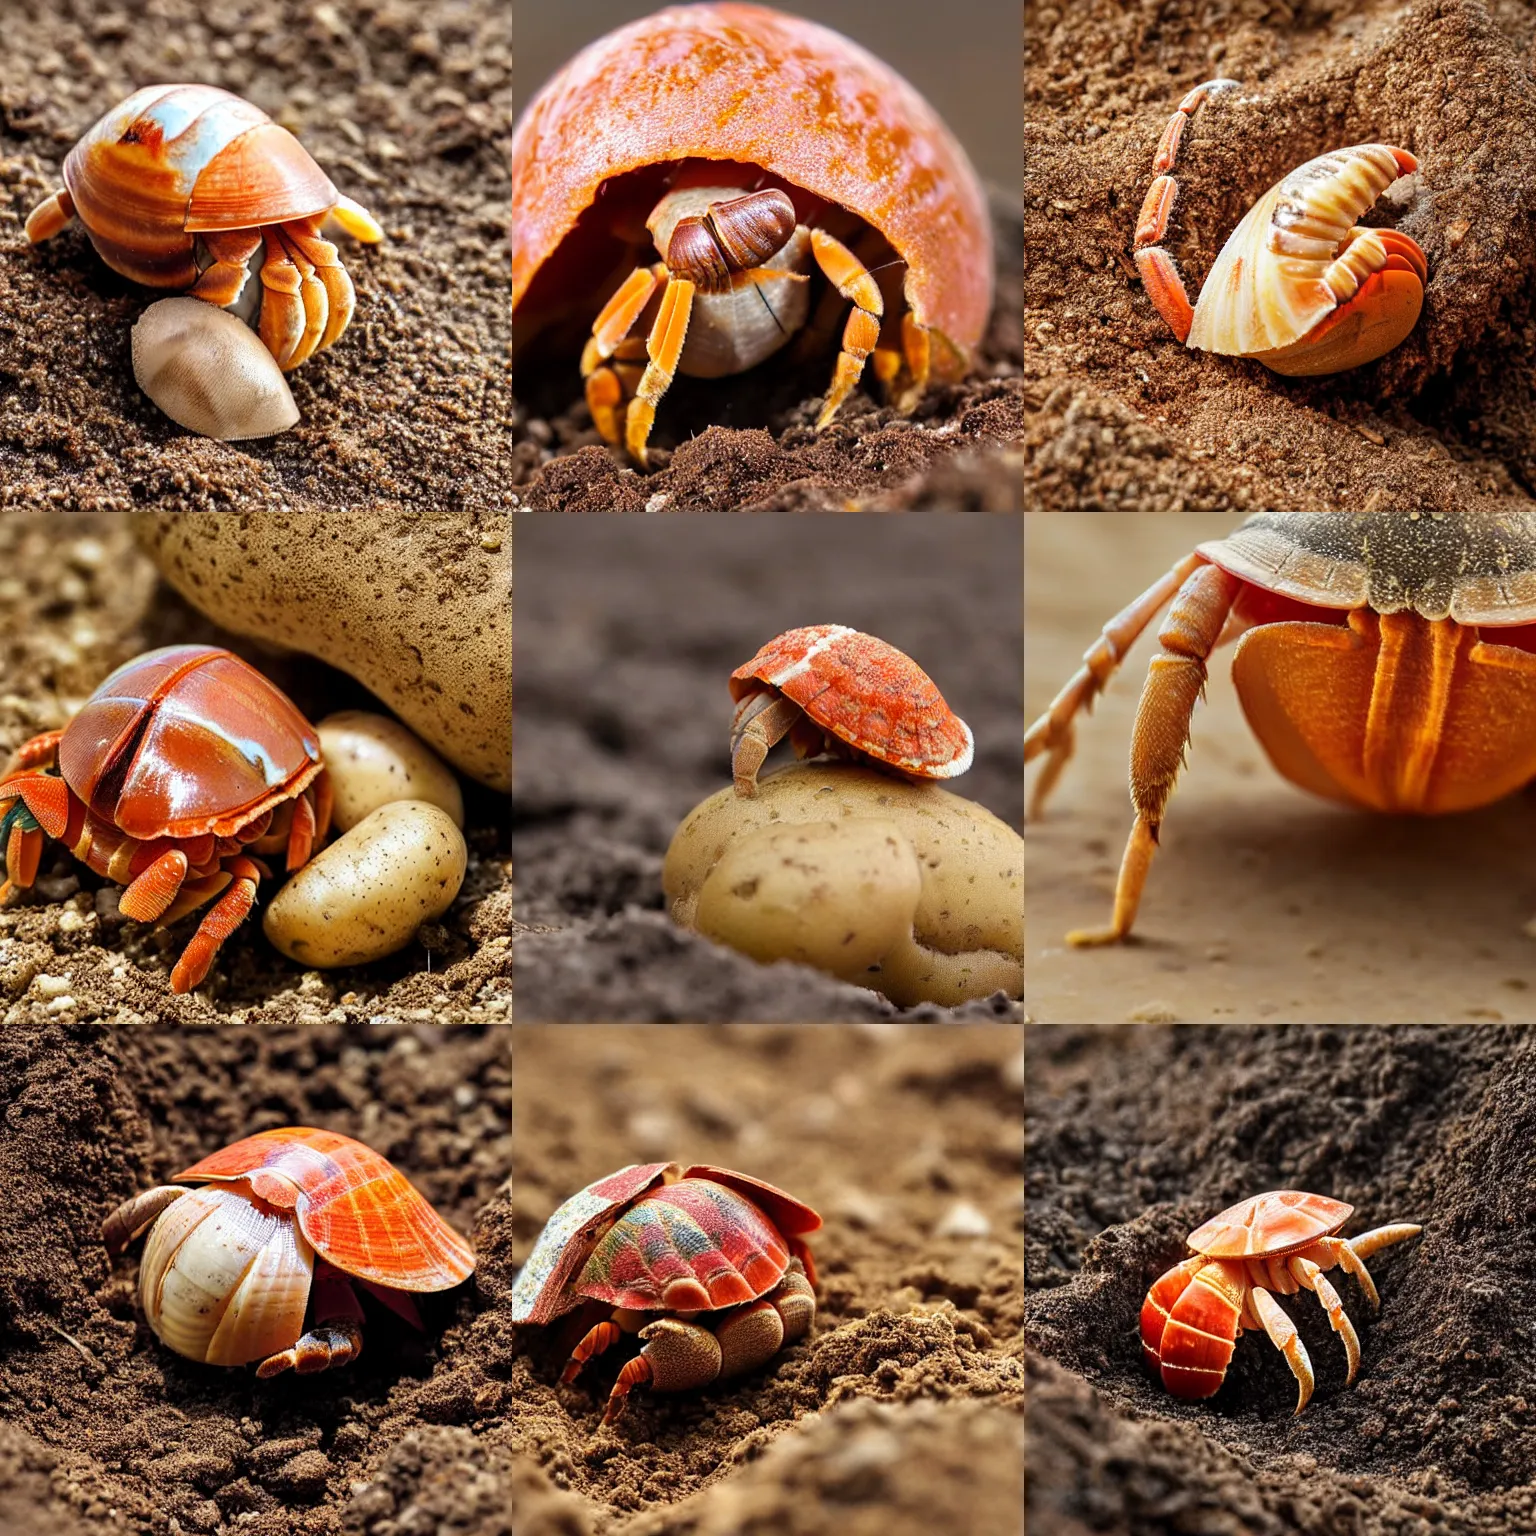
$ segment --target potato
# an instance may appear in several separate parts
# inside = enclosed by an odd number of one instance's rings
[[[317,728],[333,794],[332,824],[340,833],[349,830],[382,805],[401,800],[423,801],[441,807],[462,831],[464,821],[462,793],[454,775],[416,736],[394,719],[364,711],[342,711],[319,722]]]
[[[463,836],[444,809],[422,801],[401,801],[380,806],[296,872],[267,907],[262,925],[268,938],[284,955],[304,965],[323,969],[366,964],[408,945],[422,925],[441,917],[457,896],[466,871],[467,849]]]
[[[454,766],[496,790],[511,790],[511,540],[505,517],[463,514],[423,515],[336,509],[322,513],[134,513],[137,537],[165,577],[188,601],[228,630],[314,655],[356,678]]]
[[[756,798],[744,799],[727,787],[694,809],[675,833],[664,863],[663,884],[672,919],[765,962],[790,958],[877,990],[904,1008],[926,1000],[950,1006],[998,991],[1023,996],[1023,840],[983,807],[934,786],[906,783],[875,771],[843,765],[805,764],[760,779]]]

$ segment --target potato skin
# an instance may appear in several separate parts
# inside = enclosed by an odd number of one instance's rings
[[[466,871],[467,849],[462,834],[442,808],[419,801],[400,801],[381,806],[296,872],[267,907],[262,924],[267,937],[283,954],[304,965],[322,969],[366,964],[406,947],[422,925],[442,916],[457,895]]]
[[[756,798],[737,797],[730,786],[695,807],[674,835],[663,867],[663,886],[674,923],[703,932],[762,961],[797,959],[880,992],[903,1008],[928,1000],[949,1007],[997,992],[1023,996],[1023,839],[983,807],[935,786],[908,783],[866,768],[809,762],[761,778]],[[878,845],[892,836],[905,845],[920,877],[917,899],[897,932],[896,913],[906,911],[906,859]],[[818,938],[785,907],[792,901],[810,902],[835,928]],[[861,965],[856,973],[835,963],[848,933]],[[889,933],[889,946],[876,952],[876,934]],[[882,888],[869,889],[878,872]]]
[[[317,728],[333,794],[332,826],[344,833],[381,806],[399,800],[420,800],[441,807],[462,831],[464,823],[463,800],[458,781],[435,754],[404,726],[389,717],[366,711],[340,711],[319,722]]]
[[[504,519],[461,514],[423,515],[359,510],[318,513],[268,512],[257,514],[144,512],[133,514],[136,536],[166,579],[187,601],[230,631],[305,652],[355,677],[457,769],[495,790],[511,790],[511,545]]]
[[[893,821],[856,820],[761,827],[730,841],[700,888],[695,920],[699,931],[765,963],[789,958],[851,981],[867,984],[867,973],[910,934],[921,888],[921,873],[913,846]]]

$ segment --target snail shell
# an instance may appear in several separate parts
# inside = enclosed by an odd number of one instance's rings
[[[326,214],[339,202],[338,190],[296,138],[254,105],[226,91],[202,85],[156,85],[139,90],[104,115],[71,150],[64,164],[64,182],[89,237],[104,261],[122,275],[151,288],[185,288],[198,277],[195,234],[253,228]]]

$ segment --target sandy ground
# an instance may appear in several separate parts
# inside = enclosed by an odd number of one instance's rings
[[[514,496],[526,508],[562,511],[1012,509],[1019,505],[1020,441],[1023,431],[1020,308],[1022,237],[1018,191],[1021,161],[1016,63],[1021,45],[1017,10],[985,0],[965,0],[946,11],[946,46],[934,49],[931,9],[913,0],[897,0],[873,10],[861,0],[833,0],[821,5],[780,5],[843,32],[884,59],[923,92],[964,145],[991,197],[998,296],[971,380],[934,389],[912,417],[904,419],[864,388],[846,402],[835,425],[818,436],[812,430],[830,374],[832,356],[795,363],[785,355],[733,379],[676,381],[662,406],[652,440],[654,474],[636,474],[622,454],[608,450],[594,429],[582,395],[576,351],[542,359],[519,354],[514,430]],[[659,8],[652,0],[595,0],[585,5],[530,7],[519,16],[516,94],[520,111],[555,70],[583,46],[614,27]]]
[[[766,967],[674,928],[665,913],[660,880],[662,857],[679,822],[697,803],[729,783],[729,673],[772,637],[795,626],[836,621],[877,634],[918,660],[976,736],[976,765],[948,787],[1018,827],[1022,813],[1020,519],[910,515],[897,519],[566,520],[531,516],[516,520],[514,761],[515,951],[517,1018],[525,1020],[881,1018],[891,1010],[873,994],[793,966]]]
[[[1040,820],[1026,829],[1026,997],[1030,1016],[1042,1022],[1204,1021],[1530,1021],[1535,1017],[1536,947],[1522,928],[1536,908],[1536,888],[1520,850],[1529,843],[1533,805],[1525,795],[1467,815],[1424,818],[1374,816],[1315,799],[1279,777],[1249,730],[1230,680],[1227,650],[1214,659],[1206,703],[1196,709],[1188,762],[1169,808],[1132,943],[1094,950],[1072,950],[1061,939],[1069,928],[1100,925],[1109,918],[1115,877],[1131,820],[1126,774],[1131,722],[1156,636],[1153,625],[1079,732],[1077,753]],[[1030,515],[1026,516],[1026,715],[1034,720],[1072,673],[1102,624],[1198,542],[1226,534],[1236,521],[1223,515]]]
[[[1492,507],[1526,503],[1536,482],[1530,276],[1536,258],[1536,9],[1526,0],[1351,0],[1325,7],[1234,7],[1209,0],[1165,0],[1149,8],[1030,0],[1026,8],[1026,504],[1029,508],[1174,510]],[[1431,273],[1420,323],[1400,347],[1376,364],[1321,380],[1284,380],[1255,363],[1188,351],[1173,340],[1130,270],[1131,235],[1161,131],[1186,90],[1218,74],[1243,83],[1196,119],[1180,151],[1180,194],[1169,241],[1192,293],[1245,210],[1286,172],[1328,149],[1374,140],[1399,145],[1419,157],[1420,173],[1392,219],[1425,248]]]
[[[1530,1472],[1536,1461],[1536,1374],[1526,1336],[1533,1295],[1531,1179],[1536,1043],[1529,1030],[1481,1027],[1030,1030],[1028,1035],[1027,1206],[1028,1529],[1036,1536],[1185,1532],[1384,1536],[1439,1530],[1461,1536],[1506,1536],[1536,1523]],[[1295,1381],[1263,1334],[1240,1337],[1223,1388],[1203,1403],[1175,1400],[1142,1367],[1135,1320],[1147,1285],[1182,1256],[1187,1232],[1235,1201],[1274,1188],[1304,1188],[1354,1205],[1345,1237],[1388,1222],[1421,1223],[1423,1233],[1370,1259],[1382,1306],[1375,1316],[1349,1276],[1334,1281],[1361,1340],[1362,1364],[1353,1386],[1346,1388],[1344,1354],[1313,1297],[1284,1298],[1317,1373],[1316,1395],[1297,1418]]]
[[[507,1528],[474,1523],[484,1493],[474,1474],[481,1436],[505,1417],[508,1332],[492,1306],[510,1279],[505,1182],[511,1163],[509,1029],[408,1023],[206,1026],[179,1020],[170,1028],[9,1021],[0,1043],[0,1101],[8,1106],[0,1148],[0,1180],[8,1193],[8,1239],[0,1265],[0,1525],[13,1536],[184,1536],[242,1531],[254,1536],[383,1536],[413,1503],[435,1512],[426,1529],[484,1533]],[[314,1124],[362,1139],[391,1160],[477,1249],[480,1268],[467,1285],[425,1301],[423,1335],[376,1311],[368,1313],[362,1358],[335,1374],[259,1382],[249,1370],[203,1367],[164,1350],[144,1326],[136,1304],[138,1248],[113,1265],[98,1238],[101,1221],[118,1202],[246,1134],[286,1124]]]
[[[809,1238],[821,1278],[814,1332],[760,1371],[686,1395],[633,1395],[624,1415],[606,1430],[599,1422],[615,1366],[589,1366],[591,1381],[558,1385],[568,1343],[557,1328],[518,1328],[511,1368],[512,1422],[493,1439],[512,1453],[518,1536],[735,1536],[768,1531],[808,1536],[930,1536],[939,1530],[1013,1536],[1022,1531],[1020,1142],[1022,1032],[1016,1025],[696,1028],[521,1026],[514,1027],[513,1255],[521,1263],[550,1213],[574,1190],[628,1163],[679,1158],[737,1168],[776,1183],[822,1212],[826,1226]]]
[[[216,1018],[268,1025],[403,1016],[437,1022],[505,1019],[510,1006],[508,808],[505,797],[464,780],[469,867],[459,896],[444,918],[435,952],[416,944],[373,965],[331,972],[306,972],[271,947],[253,916],[224,944],[206,985],[179,998],[169,991],[169,970],[197,925],[196,914],[163,931],[121,919],[109,885],[55,844],[46,852],[34,893],[0,915],[0,1007],[6,1028],[24,1021],[208,1022]],[[113,668],[143,651],[171,643],[212,643],[234,650],[272,677],[312,721],[342,708],[383,708],[351,679],[303,656],[273,656],[214,627],[159,581],[122,515],[7,514],[0,518],[0,655],[5,682],[0,697],[0,756],[40,731],[59,728]]]
[[[104,7],[85,0],[8,0],[0,62],[0,505],[76,509],[322,509],[363,500],[441,510],[503,506],[510,463],[506,220],[511,77],[510,6],[502,0],[343,0],[320,7],[303,0],[158,0],[146,7]],[[357,316],[342,340],[289,376],[302,421],[293,431],[267,441],[229,445],[192,436],[160,414],[134,385],[129,352],[131,323],[154,297],[106,268],[77,225],[40,249],[27,245],[22,224],[32,207],[57,186],[69,147],[110,107],[144,84],[186,81],[216,85],[247,97],[298,135],[341,190],[368,206],[386,229],[386,242],[367,249],[343,238],[338,245],[358,292]]]

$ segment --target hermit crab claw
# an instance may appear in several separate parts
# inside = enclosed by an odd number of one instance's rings
[[[1134,259],[1147,293],[1176,338],[1193,348],[1253,358],[1282,375],[1319,375],[1342,371],[1377,359],[1400,344],[1418,321],[1428,274],[1424,252],[1412,238],[1396,230],[1366,228],[1355,223],[1399,177],[1418,170],[1414,155],[1383,143],[1358,145],[1326,152],[1289,173],[1251,208],[1225,243],[1193,307],[1164,240],[1178,193],[1174,169],[1183,136],[1195,112],[1214,94],[1236,89],[1239,82],[1222,79],[1201,84],[1187,94],[1168,122],[1153,162],[1154,178],[1143,201],[1134,236]]]
[[[1355,222],[1397,178],[1415,170],[1418,162],[1408,152],[1378,143],[1330,151],[1294,170],[1257,202],[1230,236],[1208,276],[1193,315],[1187,345],[1214,352],[1252,357],[1278,373],[1293,376],[1329,374],[1371,362],[1399,345],[1418,322],[1428,267],[1419,244],[1398,231],[1360,228]]]

